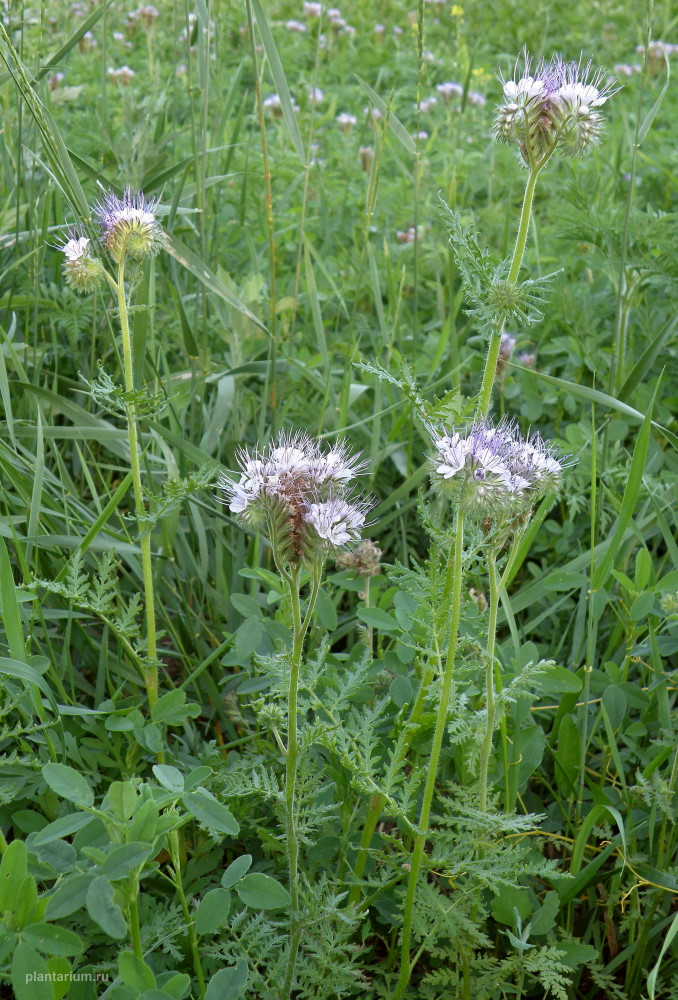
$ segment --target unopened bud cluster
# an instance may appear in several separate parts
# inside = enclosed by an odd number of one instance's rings
[[[62,242],[56,246],[64,255],[63,272],[68,284],[78,292],[87,293],[93,291],[104,276],[104,266],[92,247],[98,245],[110,254],[116,264],[127,258],[133,261],[138,262],[159,252],[168,245],[167,237],[157,218],[157,202],[147,200],[142,193],[134,193],[127,187],[121,197],[109,192],[93,207],[92,212],[100,227],[98,239],[93,239],[78,228],[66,230]]]
[[[534,502],[559,488],[564,468],[574,463],[570,456],[562,456],[556,446],[543,440],[536,431],[524,438],[514,421],[502,420],[495,426],[485,419],[465,429],[432,433],[435,454],[432,458],[432,478],[440,490],[450,494],[466,511],[480,518],[514,519],[527,512]]]
[[[266,525],[277,558],[295,565],[312,562],[359,540],[371,503],[355,498],[351,490],[351,481],[364,470],[365,464],[358,455],[350,454],[343,442],[326,449],[303,433],[283,433],[261,451],[241,450],[238,456],[240,475],[238,481],[222,478],[220,487],[224,500],[246,527],[255,528]]]
[[[604,117],[600,109],[617,90],[609,81],[605,81],[601,70],[594,71],[590,62],[584,65],[578,61],[567,62],[556,56],[547,61],[541,60],[532,71],[530,57],[525,54],[521,71],[516,67],[515,78],[503,82],[504,102],[499,106],[494,125],[494,133],[498,141],[509,143],[517,146],[525,163],[533,166],[557,148],[566,156],[582,156],[589,152],[602,136],[604,125]]]

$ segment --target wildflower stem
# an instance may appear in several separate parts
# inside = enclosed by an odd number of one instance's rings
[[[371,798],[367,816],[363,829],[354,867],[354,883],[351,888],[348,899],[348,906],[356,906],[360,901],[362,892],[361,881],[363,877],[369,849],[376,826],[387,802],[387,796],[382,793],[375,793]],[[401,762],[405,760],[413,737],[423,710],[428,689],[433,678],[433,669],[428,669],[422,678],[417,696],[407,723],[408,732],[405,736],[399,758]]]
[[[489,551],[487,559],[487,564],[489,587],[489,614],[486,659],[486,727],[482,748],[479,779],[480,778],[479,808],[483,812],[487,812],[488,773],[489,764],[492,748],[494,727],[496,714],[495,693],[495,650],[497,617],[499,598],[499,588],[496,563],[496,555],[495,551]]]
[[[286,972],[281,994],[281,1000],[289,1000],[302,930],[299,914],[298,858],[299,852],[299,841],[296,824],[296,785],[299,751],[297,718],[298,684],[304,641],[311,619],[320,584],[322,564],[319,560],[313,565],[311,593],[306,613],[302,621],[299,581],[300,568],[297,564],[284,574],[287,583],[291,606],[293,635],[288,694],[288,733],[286,762],[285,802],[286,837],[290,892],[291,897],[290,940]]]
[[[463,510],[460,505],[457,510],[455,539],[448,564],[452,574],[452,586],[449,637],[446,662],[443,674],[435,727],[417,833],[411,858],[403,920],[400,971],[392,1000],[401,1000],[409,983],[411,972],[410,945],[414,904],[419,872],[424,854],[437,771],[447,717],[457,648],[460,615],[463,557]]]
[[[182,882],[181,866],[181,854],[179,836],[179,831],[175,830],[168,835],[169,852],[172,859],[173,873],[173,882],[178,895],[188,934],[194,968],[198,981],[200,999],[204,998],[206,988],[195,926],[195,919],[191,916]]]
[[[150,532],[143,522],[146,512],[141,477],[137,422],[134,403],[130,400],[126,409],[128,437],[135,509],[138,522],[138,539],[141,551],[147,633],[147,661],[144,674],[149,710],[153,709],[158,697],[158,680],[154,590]],[[125,257],[123,253],[119,262],[116,289],[122,337],[125,392],[131,395],[134,391],[132,348],[124,280],[125,272]]]
[[[143,949],[141,941],[140,926],[138,908],[138,895],[139,887],[137,883],[133,890],[134,894],[129,905],[129,916],[132,945],[135,956],[143,962]]]
[[[535,189],[539,172],[548,157],[546,157],[531,166],[525,189],[516,241],[507,280],[509,284],[515,283],[518,277],[524,254],[529,228]],[[503,319],[492,331],[486,359],[484,372],[478,400],[476,417],[485,417],[489,413],[501,342],[501,338],[504,328]]]

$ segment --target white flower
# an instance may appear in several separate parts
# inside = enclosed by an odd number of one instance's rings
[[[305,24],[296,20],[288,20],[285,26],[288,31],[295,33],[305,33],[307,29]]]
[[[355,501],[348,494],[350,480],[364,471],[365,463],[358,455],[350,453],[344,442],[339,442],[327,450],[304,433],[283,433],[260,452],[251,454],[244,448],[238,454],[240,477],[236,480],[224,476],[219,485],[223,500],[245,525],[253,527],[268,520],[269,533],[279,555],[293,563],[313,561],[326,546],[340,546],[357,539],[370,504]]]
[[[342,112],[337,115],[336,120],[339,127],[342,132],[347,133],[354,127],[357,121],[356,116],[343,112]]]
[[[310,504],[305,516],[308,523],[313,526],[319,537],[334,547],[340,547],[350,542],[359,540],[361,531],[365,522],[365,513],[359,506],[341,499],[332,498],[324,502]]]
[[[86,237],[77,237],[69,239],[60,249],[66,257],[68,261],[75,262],[85,257],[89,256],[89,251],[90,239]]]
[[[454,97],[461,97],[463,93],[463,86],[455,82],[449,81],[436,85],[436,89],[444,101],[447,103]]]

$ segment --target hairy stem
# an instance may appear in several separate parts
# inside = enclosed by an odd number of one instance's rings
[[[134,888],[134,894],[129,905],[129,913],[131,937],[133,950],[136,957],[143,962],[143,950],[141,940],[138,906],[138,893],[139,889],[138,882]]]
[[[354,875],[355,881],[351,888],[348,899],[348,906],[356,906],[360,901],[362,892],[361,881],[363,877],[373,834],[387,801],[387,796],[376,792],[371,798],[367,816],[363,829],[354,867]],[[404,739],[399,761],[404,761],[408,752],[424,707],[426,695],[430,684],[433,678],[433,669],[428,669],[422,678],[420,686],[407,725],[409,732]]]
[[[545,161],[545,159],[531,166],[525,189],[516,241],[507,280],[509,284],[515,283],[518,277],[524,254],[529,228],[535,189],[539,172]],[[476,412],[476,417],[485,417],[489,411],[504,325],[503,320],[492,333],[488,349],[483,377]]]
[[[175,830],[168,834],[168,845],[174,871],[174,877],[173,882],[179,898],[189,939],[194,969],[198,981],[200,999],[204,998],[206,986],[198,944],[198,938],[196,933],[194,917],[191,916],[183,886],[181,871],[181,853],[179,835],[179,831]]]
[[[133,402],[129,401],[127,407],[127,426],[135,510],[138,521],[138,539],[141,551],[147,635],[147,661],[144,674],[149,709],[153,709],[158,697],[158,679],[154,588],[150,530],[142,524],[146,514],[141,477],[137,419]],[[124,283],[125,258],[123,253],[118,266],[118,278],[116,288],[122,338],[125,390],[129,395],[134,392],[132,349],[127,302]]]
[[[486,654],[486,728],[482,748],[479,779],[480,783],[479,806],[482,812],[487,812],[488,771],[493,741],[494,726],[496,714],[495,693],[495,651],[497,616],[499,599],[499,590],[496,563],[496,555],[493,551],[488,554],[487,566],[490,592],[488,632]]]
[[[443,675],[433,740],[418,826],[411,858],[403,920],[400,971],[392,1000],[402,1000],[411,975],[410,946],[414,905],[419,872],[424,854],[438,765],[447,718],[456,654],[460,614],[463,558],[463,511],[459,506],[456,517],[456,532],[451,556],[452,588],[448,650]]]
[[[290,939],[286,972],[281,994],[281,1000],[289,1000],[302,930],[299,912],[299,884],[298,875],[299,841],[296,823],[296,787],[299,749],[298,738],[298,687],[304,640],[310,623],[320,584],[322,564],[316,563],[313,568],[312,587],[306,614],[302,621],[299,587],[300,569],[297,565],[283,575],[287,582],[292,614],[293,641],[291,657],[288,696],[288,735],[286,759],[285,792],[285,812],[287,855],[291,898]]]

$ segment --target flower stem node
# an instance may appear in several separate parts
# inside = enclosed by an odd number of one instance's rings
[[[141,192],[133,193],[130,188],[126,188],[121,199],[112,192],[107,193],[100,202],[94,206],[94,213],[101,227],[101,242],[117,264],[124,258],[128,257],[137,262],[157,254],[167,247],[167,236],[156,217],[158,203],[154,200],[149,201]]]

